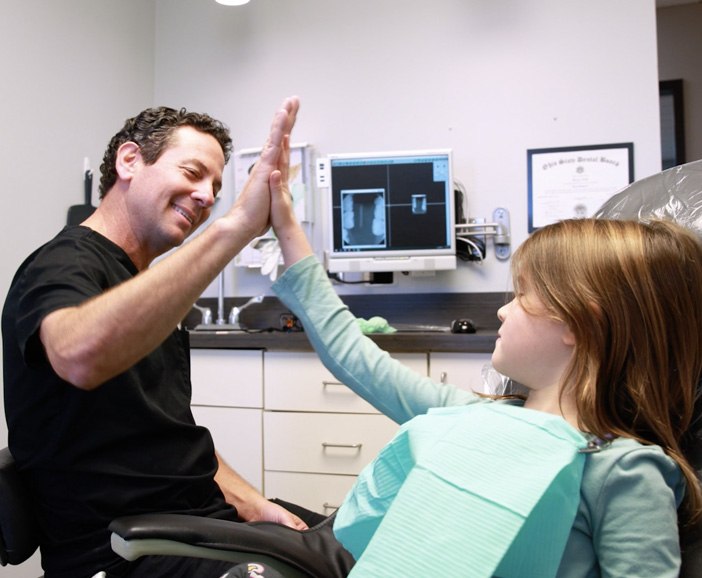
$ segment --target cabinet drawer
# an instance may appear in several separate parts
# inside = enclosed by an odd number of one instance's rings
[[[269,498],[279,498],[302,506],[315,512],[325,515],[330,515],[341,505],[346,495],[356,481],[356,476],[347,475],[300,473],[265,471],[265,495]]]
[[[263,352],[259,350],[220,350],[200,349],[191,351],[192,405],[235,407],[250,407],[261,408],[263,397]]]
[[[434,381],[452,384],[461,388],[486,393],[482,376],[483,367],[491,361],[491,354],[481,353],[430,353],[429,360],[430,376]]]
[[[262,442],[262,410],[256,409],[209,407],[192,406],[192,410],[196,423],[209,429],[214,441],[215,449],[225,462],[241,475],[246,480],[259,490],[263,487]]]
[[[268,470],[319,473],[356,474],[377,455],[381,448],[387,443],[397,430],[398,425],[384,415],[354,415],[344,414],[277,412],[264,411],[264,468]]]
[[[336,379],[323,365],[315,353],[266,352],[265,358],[264,408],[275,410],[306,411],[320,411],[350,413],[379,413],[373,407]],[[400,354],[393,357],[423,375],[427,376],[427,355],[422,353],[416,354]]]

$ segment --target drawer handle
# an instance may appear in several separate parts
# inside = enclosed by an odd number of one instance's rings
[[[327,510],[335,510],[339,509],[340,506],[339,505],[331,504],[327,502],[324,502],[323,505],[323,509],[326,513]]]
[[[322,447],[326,449],[327,448],[342,448],[360,450],[362,447],[362,443],[348,444],[339,444],[324,442],[322,442]]]
[[[336,381],[332,381],[324,380],[322,382],[323,388],[325,388],[329,386],[338,386],[347,387],[344,383]]]

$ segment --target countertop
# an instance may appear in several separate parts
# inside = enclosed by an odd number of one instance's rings
[[[373,316],[383,316],[392,327],[441,327],[446,331],[400,331],[390,334],[372,334],[368,336],[387,352],[444,352],[489,353],[493,351],[499,325],[497,310],[510,297],[503,293],[439,294],[397,294],[350,296],[342,296],[342,300],[356,316],[367,319]],[[305,332],[284,332],[279,329],[281,315],[290,313],[277,298],[266,296],[261,303],[247,308],[242,312],[240,322],[248,331],[192,331],[200,321],[200,314],[194,309],[184,322],[186,328],[190,329],[190,343],[192,348],[237,349],[259,349],[275,351],[313,351]],[[453,334],[448,330],[454,319],[472,319],[477,332],[473,334]],[[248,298],[226,298],[225,311],[229,311],[233,305],[241,306]],[[198,302],[216,312],[217,302],[211,298]]]
[[[479,331],[474,334],[455,334],[448,332],[399,332],[391,334],[372,334],[368,336],[383,349],[391,353],[408,352],[443,352],[492,353],[497,335],[495,331]],[[245,331],[190,331],[190,344],[192,349],[261,349],[275,351],[313,351],[305,332],[296,332],[268,331]]]

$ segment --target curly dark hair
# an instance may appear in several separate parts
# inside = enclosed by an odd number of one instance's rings
[[[167,107],[157,107],[144,110],[135,117],[127,119],[123,127],[111,140],[104,154],[100,168],[101,176],[99,187],[99,195],[101,200],[117,181],[116,164],[116,154],[120,146],[126,142],[135,142],[140,148],[142,157],[147,164],[154,164],[171,143],[174,132],[180,127],[189,126],[213,137],[218,141],[224,153],[225,163],[229,161],[232,150],[232,141],[229,130],[223,123],[205,114],[190,112],[183,108],[179,110]]]

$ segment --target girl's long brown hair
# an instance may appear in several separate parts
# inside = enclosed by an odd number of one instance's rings
[[[554,317],[566,323],[575,335],[575,356],[562,382],[574,389],[581,429],[602,438],[608,435],[629,437],[645,444],[658,444],[679,465],[687,481],[686,518],[693,521],[702,515],[702,491],[694,469],[684,455],[681,446],[692,419],[698,384],[702,370],[702,247],[697,236],[673,223],[660,221],[645,223],[633,221],[580,219],[564,221],[539,229],[519,247],[511,261],[516,294],[521,283],[527,283]]]

